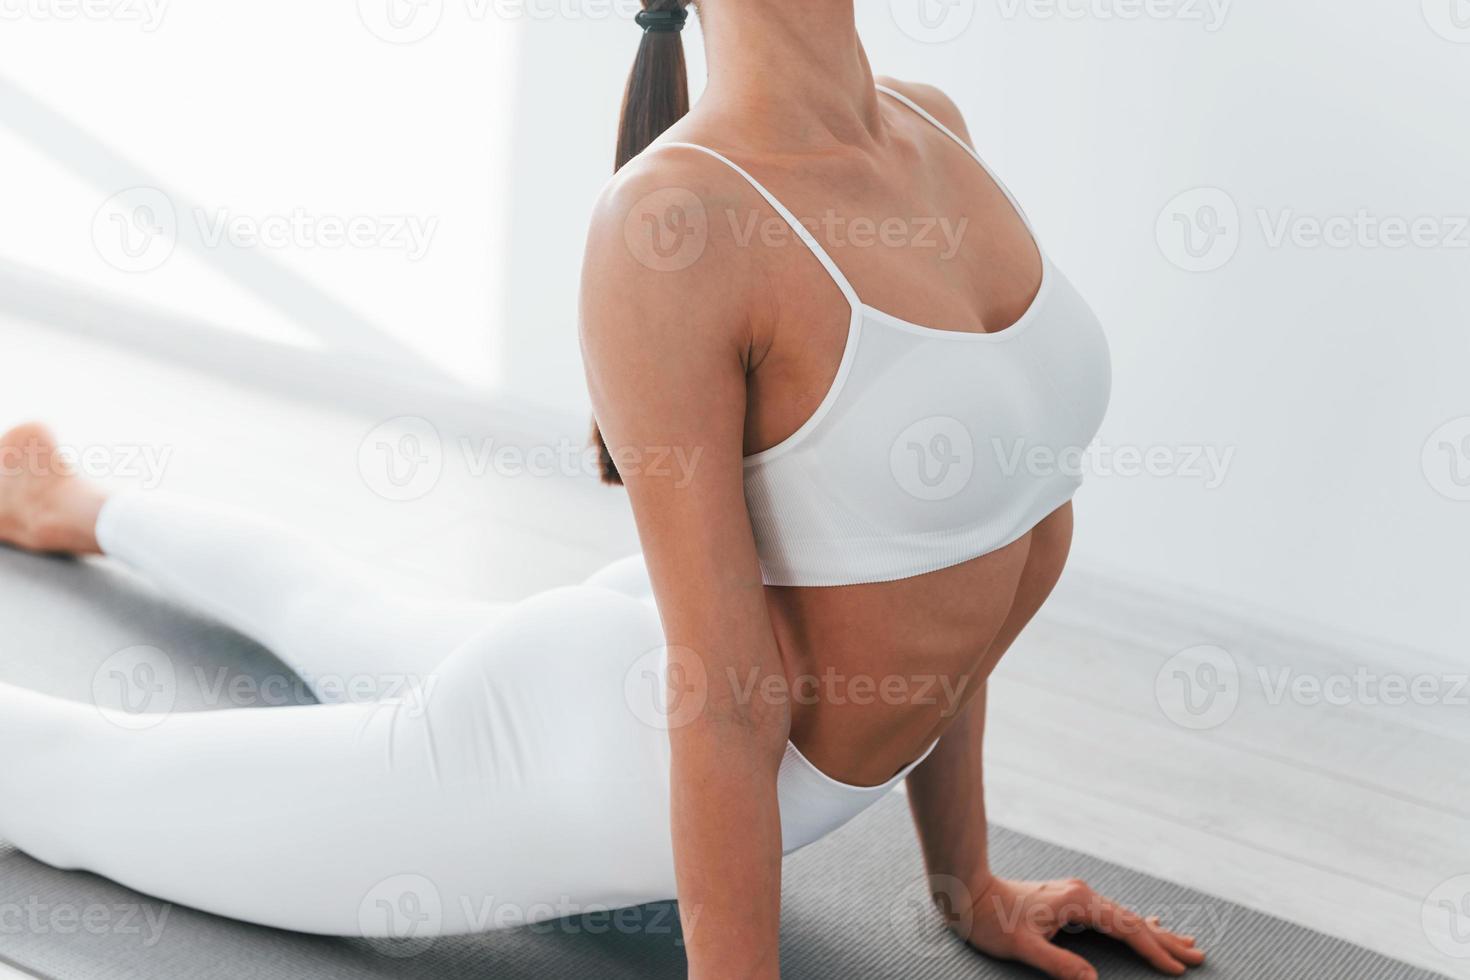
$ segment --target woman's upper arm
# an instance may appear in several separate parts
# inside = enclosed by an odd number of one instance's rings
[[[691,713],[678,708],[669,714],[671,822],[675,869],[691,976],[778,976],[781,845],[777,776],[790,725],[787,703],[764,695],[785,678],[768,613],[743,491],[742,457],[750,328],[745,294],[750,257],[721,236],[721,224],[690,213],[695,201],[714,200],[695,174],[664,168],[619,176],[599,204],[589,239],[582,293],[582,340],[591,394],[602,434],[628,489],[669,647],[670,682],[704,688]],[[647,236],[650,230],[667,236],[656,250]],[[683,233],[705,237],[691,244],[676,237]]]
[[[635,160],[608,186],[594,214],[584,267],[581,303],[581,336],[590,392],[600,429],[627,487],[669,643],[693,651],[710,681],[721,680],[730,672],[782,673],[769,621],[743,490],[743,456],[747,365],[751,348],[750,287],[753,257],[727,232],[708,163],[666,150],[657,169]],[[709,709],[733,719],[780,721],[780,712],[762,711],[770,705],[735,702],[726,683],[709,684]]]

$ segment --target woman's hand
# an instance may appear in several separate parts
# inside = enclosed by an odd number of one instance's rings
[[[908,776],[908,794],[929,875],[929,886],[951,930],[980,952],[998,958],[1022,962],[1057,980],[1096,980],[1098,973],[1084,958],[1054,945],[1051,940],[1066,926],[1086,926],[1125,942],[1160,972],[1176,976],[1205,961],[1193,938],[1176,934],[1162,927],[1156,918],[1146,919],[1099,895],[1078,879],[1047,882],[1009,881],[989,874],[987,827],[983,793],[983,744],[987,689],[983,686],[952,724],[928,758]],[[1033,608],[1004,640],[1008,644]]]
[[[1083,958],[1053,944],[1052,939],[1066,926],[1083,925],[1126,943],[1160,972],[1175,977],[1204,962],[1204,953],[1195,947],[1193,937],[1176,934],[1162,927],[1157,917],[1144,918],[1093,891],[1085,882],[1075,879],[1044,882],[1013,881],[992,877],[972,905],[971,914],[951,921],[951,926],[970,945],[986,955],[1028,964],[1056,980],[1097,980],[1097,971]]]

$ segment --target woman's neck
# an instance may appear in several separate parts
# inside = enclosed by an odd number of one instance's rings
[[[856,30],[853,0],[807,0],[799,5],[783,0],[714,0],[701,6],[700,15],[710,75],[703,99],[713,106],[728,106],[747,118],[759,118],[773,140],[796,140],[808,146],[826,141],[850,144],[879,140],[883,132],[873,75]]]

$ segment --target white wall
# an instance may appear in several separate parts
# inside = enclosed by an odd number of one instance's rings
[[[372,22],[374,3],[302,4],[293,0],[263,0],[243,5],[119,0],[79,3],[0,2],[0,266],[18,264],[173,314],[199,319],[248,336],[305,347],[390,344],[469,384],[485,385],[496,360],[491,326],[501,297],[509,139],[518,20],[476,15],[477,8],[452,0],[435,20],[425,5],[425,35],[408,44]],[[119,199],[146,189],[159,248],[130,263],[115,253]],[[235,245],[224,225],[291,231],[278,240]],[[314,229],[351,221],[367,228],[367,237],[344,242]]]
[[[1449,499],[1453,462],[1470,477],[1470,453],[1435,449],[1425,470],[1420,453],[1438,425],[1470,414],[1470,235],[1452,219],[1470,213],[1469,44],[1452,42],[1451,2],[1352,5],[1312,0],[1210,7],[1204,0],[1159,0],[1150,8],[1172,15],[1122,19],[1130,0],[1069,0],[1067,17],[1045,4],[990,0],[953,42],[923,44],[898,29],[886,3],[863,5],[862,29],[878,71],[939,84],[961,104],[981,149],[1024,201],[1049,250],[1104,316],[1115,355],[1115,395],[1101,439],[1105,446],[1234,452],[1222,483],[1212,488],[1181,464],[1171,476],[1096,475],[1079,500],[1077,563],[1207,592],[1340,629],[1464,657],[1470,606],[1465,600],[1470,504]],[[506,383],[533,397],[583,408],[575,334],[575,277],[587,210],[610,168],[617,103],[638,34],[629,23],[607,19],[535,25],[525,33],[520,93]],[[1272,245],[1260,219],[1352,217],[1363,209],[1376,218],[1430,219],[1457,247]],[[1240,212],[1218,247],[1239,246],[1233,258],[1215,271],[1186,272],[1172,215],[1160,216],[1177,194],[1199,187],[1221,188]],[[1199,194],[1170,208],[1196,221]]]

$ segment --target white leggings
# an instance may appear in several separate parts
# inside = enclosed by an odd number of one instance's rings
[[[229,917],[308,933],[397,937],[474,932],[674,897],[661,629],[641,558],[619,561],[587,581],[512,604],[422,601],[401,597],[334,555],[249,515],[157,493],[120,495],[106,503],[96,533],[105,552],[270,648],[309,683],[323,705],[187,712],[118,713],[0,683],[0,837],[53,866],[94,871],[145,893]],[[786,851],[806,844],[851,818],[897,783],[862,788],[831,781],[789,745],[778,786]]]

